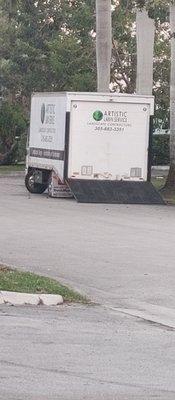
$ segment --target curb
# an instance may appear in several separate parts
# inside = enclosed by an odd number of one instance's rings
[[[40,305],[51,306],[55,306],[63,304],[63,298],[61,295],[47,294],[35,294],[16,292],[4,291],[0,291],[0,304],[19,305],[36,305],[36,306]]]

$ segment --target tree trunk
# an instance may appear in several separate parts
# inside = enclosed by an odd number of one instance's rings
[[[2,154],[1,152],[0,154],[0,165],[8,165],[12,163],[17,146],[17,142],[16,142],[14,143],[13,143],[8,151]]]
[[[154,41],[155,25],[153,19],[149,18],[147,11],[143,9],[142,11],[137,11],[136,23],[137,31],[137,71],[136,90],[137,94],[148,95],[152,95],[153,83],[153,61]]]
[[[174,189],[175,191],[175,4],[171,5],[170,6],[170,17],[171,39],[171,66],[170,87],[170,168],[168,176],[165,187],[168,189]]]
[[[12,18],[16,8],[16,0],[8,0],[8,4],[9,16],[9,21],[11,21],[11,17]]]
[[[110,76],[110,70],[111,56],[112,42],[111,11],[111,0],[96,0],[96,47],[97,69],[97,88],[98,92],[109,92]]]

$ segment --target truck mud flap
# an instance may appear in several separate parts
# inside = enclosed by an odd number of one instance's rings
[[[118,181],[96,180],[70,179],[67,179],[67,182],[76,200],[81,203],[97,203],[120,204],[154,204],[161,205],[165,204],[161,196],[158,192],[153,186],[150,182],[140,182]]]

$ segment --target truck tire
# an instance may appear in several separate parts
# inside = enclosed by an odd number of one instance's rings
[[[47,184],[43,184],[37,183],[34,181],[34,175],[33,171],[30,171],[26,174],[25,179],[25,185],[27,189],[30,193],[37,194],[42,194],[47,188]]]

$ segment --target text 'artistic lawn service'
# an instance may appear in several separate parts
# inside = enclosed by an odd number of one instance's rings
[[[89,124],[94,126],[95,131],[104,132],[114,132],[123,133],[126,127],[130,127],[131,125],[128,121],[128,115],[127,111],[123,111],[117,110],[119,111],[111,110],[113,111],[105,110],[103,114],[103,112],[99,110],[95,110],[93,114],[93,118],[95,122],[90,122]]]

